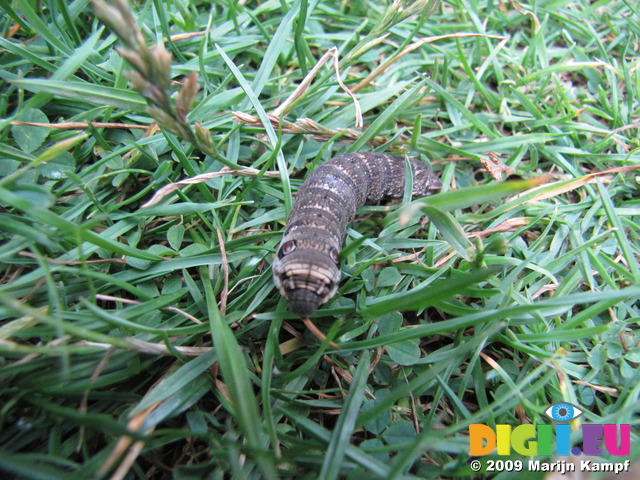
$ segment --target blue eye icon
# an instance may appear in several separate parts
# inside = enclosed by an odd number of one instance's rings
[[[556,422],[568,422],[573,420],[580,416],[583,412],[581,409],[574,405],[565,402],[561,402],[552,405],[547,408],[544,413],[552,420]]]

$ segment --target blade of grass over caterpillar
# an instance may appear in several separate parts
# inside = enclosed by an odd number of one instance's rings
[[[547,176],[526,180],[507,181],[500,183],[467,187],[435,194],[431,196],[415,200],[387,216],[384,221],[385,225],[389,225],[393,221],[399,220],[402,225],[406,225],[421,215],[422,207],[428,205],[447,211],[459,209],[497,200],[520,193],[540,185],[548,180]]]

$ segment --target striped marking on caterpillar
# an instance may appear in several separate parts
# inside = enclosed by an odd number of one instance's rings
[[[314,170],[300,188],[286,225],[285,231],[273,263],[273,276],[275,285],[288,302],[289,308],[296,315],[307,318],[336,294],[341,275],[339,255],[348,223],[354,218],[357,208],[366,204],[375,204],[386,198],[403,198],[406,171],[404,157],[386,154],[370,153],[350,153],[337,156]],[[413,178],[413,196],[420,197],[429,195],[441,188],[441,182],[426,164],[414,159],[410,159]]]

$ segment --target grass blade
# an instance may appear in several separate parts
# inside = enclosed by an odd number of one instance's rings
[[[364,397],[366,386],[366,381],[369,374],[370,360],[368,352],[363,352],[361,356],[348,393],[334,429],[326,451],[323,464],[319,474],[319,479],[328,480],[336,479],[340,475],[342,462],[346,452],[346,448],[350,441]]]
[[[205,282],[205,294],[209,311],[209,318],[214,345],[223,378],[228,389],[230,403],[234,409],[231,413],[234,417],[242,433],[246,440],[250,451],[255,457],[256,462],[260,465],[264,478],[273,479],[277,478],[272,456],[266,455],[268,439],[261,422],[261,417],[248,373],[248,364],[229,326],[225,323],[217,305],[210,282]]]

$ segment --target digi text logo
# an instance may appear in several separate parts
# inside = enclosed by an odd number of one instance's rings
[[[572,448],[570,439],[571,427],[569,423],[579,417],[583,412],[579,407],[565,402],[560,402],[549,406],[544,412],[554,423],[553,425],[543,424],[535,426],[531,424],[522,424],[514,428],[510,425],[498,424],[495,429],[483,424],[470,424],[469,429],[469,448],[471,456],[482,456],[490,454],[495,450],[498,455],[510,455],[512,450],[523,456],[550,455],[566,456],[571,455],[586,455],[601,456],[604,450],[614,456],[630,456],[630,424],[581,424],[583,442],[581,447],[576,446]]]

